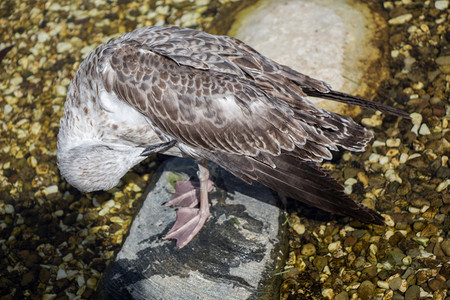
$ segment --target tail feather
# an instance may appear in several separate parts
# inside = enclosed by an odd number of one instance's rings
[[[330,100],[358,106],[368,109],[372,110],[376,110],[393,115],[402,117],[407,119],[411,119],[408,113],[390,106],[375,102],[356,96],[351,95],[337,91],[331,90],[328,92],[321,92],[316,90],[303,88],[304,92],[309,96],[321,98]]]
[[[300,201],[319,208],[328,212],[352,217],[366,223],[372,223],[382,225],[384,221],[383,217],[373,210],[358,203],[352,200],[349,196],[345,194],[342,186],[316,163],[301,161],[287,154],[283,154],[275,157],[271,157],[271,161],[276,167],[274,168],[269,165],[250,157],[220,152],[203,152],[202,156],[220,165],[238,177],[247,181],[254,180],[259,182],[274,190]]]

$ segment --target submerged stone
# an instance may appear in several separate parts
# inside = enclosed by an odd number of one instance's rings
[[[228,34],[244,41],[263,54],[276,61],[310,76],[324,81],[330,84],[333,89],[369,97],[381,81],[388,76],[388,71],[382,58],[382,54],[377,45],[387,44],[384,19],[366,5],[356,1],[330,0],[309,1],[305,0],[269,1],[264,0],[244,10],[236,17],[236,21]],[[341,103],[314,99],[318,105],[333,111],[351,113],[355,108],[348,109]]]

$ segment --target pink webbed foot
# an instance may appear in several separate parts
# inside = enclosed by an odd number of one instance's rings
[[[181,207],[177,212],[177,217],[176,221],[174,225],[163,239],[177,239],[177,247],[181,248],[187,245],[195,236],[200,230],[203,226],[209,215],[209,207],[203,211],[197,208],[185,207]]]
[[[207,166],[199,165],[199,171],[200,187],[196,184],[187,181],[181,182],[177,182],[175,188],[176,192],[173,198],[165,205],[170,206],[180,206],[177,212],[177,218],[174,225],[163,239],[177,239],[177,247],[181,248],[187,245],[201,229],[209,216],[208,192],[212,190],[213,183],[209,178],[209,172]],[[199,208],[193,208],[199,203]]]
[[[200,193],[200,184],[195,182],[187,181],[177,181],[175,184],[175,193],[171,200],[164,205],[168,206],[189,207],[193,208],[195,206],[199,203]],[[210,192],[213,188],[213,182],[208,178],[208,184],[207,191]]]

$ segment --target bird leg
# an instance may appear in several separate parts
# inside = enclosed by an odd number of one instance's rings
[[[167,203],[168,206],[173,205],[180,206],[177,212],[177,217],[176,222],[164,238],[165,239],[177,239],[177,247],[181,248],[188,244],[199,231],[200,231],[209,215],[208,192],[212,190],[212,182],[209,178],[209,172],[207,162],[205,162],[198,163],[199,170],[198,175],[200,182],[200,191],[196,186],[190,182],[177,182],[175,187],[176,192],[172,200]],[[200,208],[194,208],[198,203],[200,204]],[[199,195],[200,200],[197,199]]]

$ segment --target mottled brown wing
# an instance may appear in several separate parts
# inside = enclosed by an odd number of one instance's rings
[[[227,74],[232,74],[241,77],[245,76],[253,80],[254,84],[276,98],[286,101],[289,105],[303,109],[306,104],[300,97],[312,96],[359,106],[372,110],[377,110],[409,119],[408,114],[398,109],[359,97],[332,90],[330,86],[323,81],[315,79],[276,62],[264,56],[248,45],[237,39],[226,36],[218,36],[191,29],[178,27],[148,27],[138,29],[130,33],[135,40],[150,47],[154,52],[172,59],[179,64],[193,67],[199,69],[210,70]]]
[[[147,45],[131,40],[105,49],[104,53],[109,59],[101,58],[100,61],[107,61],[103,67],[103,79],[106,90],[115,94],[149,118],[154,125],[173,138],[189,146],[214,151],[218,151],[255,156],[260,152],[277,155],[283,151],[292,151],[300,158],[318,161],[331,158],[330,149],[337,149],[334,143],[340,144],[335,134],[342,135],[343,131],[331,123],[325,123],[323,128],[317,125],[316,115],[327,115],[323,111],[308,104],[304,114],[310,114],[311,124],[303,121],[296,112],[287,105],[266,93],[246,79],[235,75],[209,70],[203,70],[180,64],[171,59],[152,51]],[[361,150],[371,135],[355,123],[348,123],[361,132],[359,141],[351,146]],[[340,126],[347,126],[345,122]],[[345,133],[352,133],[346,129]]]

